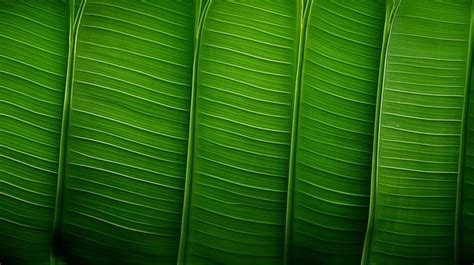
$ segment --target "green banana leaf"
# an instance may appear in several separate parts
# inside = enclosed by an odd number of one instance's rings
[[[474,260],[474,185],[474,88],[474,83],[472,79],[472,71],[471,73],[471,84],[470,91],[469,112],[467,120],[467,127],[465,143],[466,150],[465,157],[464,180],[463,191],[462,218],[461,245],[462,257],[461,264],[471,264]],[[471,61],[472,59],[472,50],[471,52]]]
[[[293,208],[292,225],[292,248],[290,264],[356,264],[360,262],[364,241],[369,205],[372,144],[380,58],[384,25],[385,1],[316,1],[311,0],[307,23],[301,84],[294,179],[294,202],[288,206]]]
[[[151,2],[131,1],[127,2],[88,0],[78,12],[78,25],[74,59],[71,105],[68,129],[64,176],[63,203],[61,208],[60,235],[61,252],[69,264],[176,264],[178,249],[184,185],[194,47],[194,31],[199,4],[192,2]]]
[[[296,76],[298,71],[298,59],[302,4],[298,1],[267,2],[263,1],[233,2],[210,0],[204,12],[198,53],[195,108],[190,145],[193,153],[188,167],[185,206],[179,264],[280,264],[283,260],[288,164],[290,148]]]
[[[56,191],[58,160],[60,141],[62,111],[66,81],[69,27],[69,9],[68,4],[60,1],[44,1],[40,4],[34,1],[15,1],[1,0],[0,5],[0,164],[0,264],[48,264],[50,259]]]
[[[471,81],[474,10],[473,1],[385,0],[335,1],[323,0],[239,1],[221,0],[167,0],[163,1],[65,0],[26,1],[0,0],[0,265],[173,264],[472,264],[474,257],[474,100]]]
[[[84,4],[84,1],[82,0],[76,0],[72,1],[74,2],[74,19],[76,22],[79,17],[80,12],[79,11],[83,8],[80,6]]]
[[[458,1],[454,2],[403,0],[397,2],[393,12],[385,61],[376,139],[376,157],[374,161],[374,191],[364,259],[368,264],[458,264],[459,220],[460,206],[458,202],[461,195],[459,185],[462,173],[463,150],[462,146],[465,120],[467,92],[469,88],[471,1]]]

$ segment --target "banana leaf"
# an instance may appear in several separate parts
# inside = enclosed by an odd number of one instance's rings
[[[63,203],[60,212],[59,251],[69,264],[176,264],[180,233],[188,134],[191,87],[194,46],[194,30],[200,3],[169,1],[124,1],[90,0],[84,2],[77,14],[77,33],[74,58],[71,103],[65,151],[62,198]]]
[[[61,1],[15,1],[1,0],[0,6],[0,170],[0,264],[49,264],[50,260],[51,246],[56,199],[58,159],[60,146],[62,115],[67,68],[70,24],[68,3]]]
[[[364,241],[369,205],[373,131],[379,72],[379,61],[383,39],[385,12],[385,1],[310,1],[306,31],[299,109],[293,192],[294,202],[289,201],[288,214],[293,214],[289,223],[293,225],[290,264],[356,264],[360,262]]]
[[[461,235],[462,240],[461,243],[461,264],[472,264],[474,261],[474,190],[474,94],[472,78],[472,71],[471,73],[471,81],[469,107],[465,140],[465,160],[463,191]],[[471,38],[473,37],[471,31]],[[472,50],[471,55],[472,57]]]
[[[471,1],[459,1],[453,2],[398,0],[393,10],[385,61],[376,137],[376,153],[373,178],[374,190],[363,262],[371,264],[458,264],[460,206],[459,200],[461,193],[459,186],[462,174],[464,129],[467,93],[469,88]]]
[[[218,0],[207,3],[203,16],[197,61],[196,98],[189,144],[191,151],[187,179],[179,264],[279,264],[283,262],[288,165],[291,140],[295,87],[297,73],[302,4],[298,1],[286,1],[270,2],[262,1],[234,2]]]
[[[471,76],[474,6],[470,0],[445,1],[413,0],[334,1],[324,0],[239,1],[219,0],[164,1],[62,0],[27,1],[0,0],[0,263],[24,265],[146,264],[472,264],[474,257],[474,99]]]

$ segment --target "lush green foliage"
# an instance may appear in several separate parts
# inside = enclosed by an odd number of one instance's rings
[[[474,96],[470,96],[473,15],[472,1],[395,0],[332,1],[328,0],[234,1],[153,1],[73,0],[22,1],[0,0],[0,264],[15,264],[321,264],[472,264],[474,257]]]
[[[466,263],[474,260],[474,252],[472,251],[474,248],[474,95],[473,97],[474,89],[471,83],[468,122],[468,129],[466,133],[465,145],[466,149],[465,158],[465,162],[463,190],[463,194],[462,211],[463,211],[461,227],[461,234],[462,242],[461,240],[462,261]]]
[[[68,4],[51,2],[38,5],[16,1],[0,1],[0,153],[0,262],[6,264],[15,264],[22,263],[45,264],[49,263],[54,214],[61,131],[61,121],[65,89],[68,48]]]
[[[175,3],[162,4],[156,3],[122,3],[114,1],[87,1],[80,14],[77,30],[77,41],[75,49],[72,91],[64,178],[61,232],[61,244],[66,257],[81,264],[91,264],[104,258],[103,253],[108,253],[108,260],[117,263],[127,263],[139,260],[144,264],[160,263],[169,264],[176,260],[178,248],[183,196],[188,130],[189,108],[192,74],[194,24],[195,20],[195,6]]]
[[[356,264],[360,261],[366,230],[369,201],[373,130],[377,95],[377,83],[385,12],[385,3],[378,1],[361,3],[357,2],[340,3],[329,1],[314,1],[308,15],[301,85],[296,150],[293,225],[293,243],[291,263],[307,264],[313,262],[320,264]]]
[[[258,3],[253,5],[216,1],[205,10],[197,60],[197,71],[195,104],[194,133],[190,143],[193,147],[188,177],[190,182],[187,205],[189,213],[184,217],[182,241],[184,254],[182,260],[190,264],[275,264],[283,259],[288,163],[288,159],[291,137],[293,103],[297,68],[297,56],[301,6],[291,1],[280,3]]]
[[[372,237],[368,252],[369,263],[390,263],[416,264],[451,263],[455,254],[453,243],[456,237],[457,199],[460,195],[457,186],[461,178],[462,145],[466,109],[465,100],[468,89],[468,78],[470,14],[470,1],[458,1],[457,6],[446,3],[431,3],[430,12],[426,12],[426,6],[423,2],[413,1],[402,1],[394,7],[385,60],[378,127],[376,158],[374,162],[376,192],[374,195]]]

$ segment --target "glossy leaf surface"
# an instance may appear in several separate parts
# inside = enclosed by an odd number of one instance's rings
[[[472,77],[472,38],[474,9],[470,0],[356,0],[282,0],[278,1],[244,0],[118,0],[0,0],[0,263],[17,265],[152,264],[286,264],[471,264],[474,260],[474,135]]]
[[[311,7],[307,24],[301,90],[299,121],[296,152],[292,252],[290,264],[357,264],[361,257],[367,221],[370,191],[370,180],[373,131],[379,70],[379,63],[385,14],[385,3],[381,1],[314,1]]]
[[[57,178],[61,118],[64,96],[69,31],[68,4],[60,1],[27,2],[21,1],[0,1],[0,166],[0,262],[7,264],[48,264],[50,256]]]
[[[462,263],[468,264],[474,260],[474,235],[474,93],[472,79],[472,74],[471,77],[471,82],[469,106],[469,112],[468,112],[465,148],[465,160],[463,193],[462,212],[463,216],[462,217],[461,243]]]
[[[186,242],[184,264],[279,264],[283,262],[283,253],[288,162],[297,61],[297,53],[301,5],[294,1],[233,3],[224,1],[212,1],[204,17],[199,49],[196,106],[193,143],[194,151],[192,162],[189,211],[185,233],[182,238]]]
[[[172,264],[176,262],[179,239],[186,158],[192,66],[194,43],[195,5],[191,2],[183,3],[173,1],[153,2],[87,1],[79,22],[74,71],[73,90],[69,125],[62,225],[61,229],[62,247],[67,261],[74,264]]]
[[[470,17],[470,1],[459,1],[455,3],[423,1],[399,1],[394,12],[388,43],[385,66],[378,133],[376,169],[376,186],[374,215],[372,236],[368,251],[369,264],[455,264],[456,197],[461,195],[457,189],[459,174],[461,142],[463,131],[462,126],[465,109],[464,103],[468,61]]]

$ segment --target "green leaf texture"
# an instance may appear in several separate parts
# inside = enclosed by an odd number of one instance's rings
[[[395,10],[388,43],[385,66],[378,133],[376,167],[376,188],[373,227],[373,235],[368,246],[368,256],[369,264],[454,264],[456,257],[455,253],[456,197],[460,195],[457,190],[459,170],[464,104],[469,49],[470,1],[445,2],[401,0]]]
[[[74,0],[74,19],[76,20],[79,16],[79,11],[81,8],[82,3],[83,5],[84,0]]]
[[[464,165],[464,176],[462,214],[462,231],[461,229],[462,237],[461,247],[462,259],[462,264],[471,264],[474,260],[474,186],[474,92],[472,78],[472,72],[471,75],[471,82],[469,106],[469,111],[467,121],[467,126],[465,148],[466,146]]]
[[[190,172],[191,183],[187,192],[190,197],[188,218],[184,220],[186,226],[183,234],[185,257],[184,264],[282,264],[283,260],[288,164],[290,145],[299,34],[301,4],[294,1],[264,2],[238,2],[212,1],[203,22],[199,51],[195,123],[194,128],[192,168]]]
[[[68,4],[60,1],[0,1],[0,154],[0,229],[0,262],[6,264],[49,264],[56,190],[61,120],[65,83],[69,31]]]
[[[163,2],[137,1],[87,1],[79,24],[75,60],[67,152],[64,194],[63,219],[61,230],[62,247],[69,264],[175,264],[177,256],[183,198],[194,46],[195,4],[191,2],[167,1]]]
[[[369,202],[373,131],[379,70],[379,61],[382,43],[385,9],[384,1],[316,1],[312,3],[306,28],[306,36],[302,78],[299,120],[296,152],[292,252],[290,264],[356,264],[360,262],[366,228]]]

